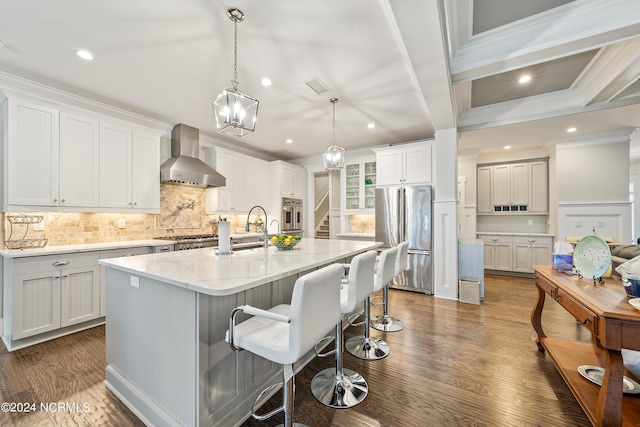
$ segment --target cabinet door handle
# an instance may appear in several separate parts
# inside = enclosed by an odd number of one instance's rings
[[[591,317],[587,317],[586,319],[581,322],[584,326],[585,325],[590,322],[592,321]]]
[[[66,278],[68,277],[68,274],[65,274],[61,277]]]
[[[500,239],[498,238],[492,238],[490,239],[494,242],[496,242]]]
[[[161,248],[160,251],[161,252],[165,252],[170,251],[170,247],[166,246],[165,246]]]
[[[530,243],[533,243],[537,240],[535,239],[528,239],[529,244]]]
[[[549,295],[550,297],[555,299],[554,295],[555,291],[555,289],[551,289],[549,292]]]
[[[61,200],[61,203],[65,203],[66,201],[63,197]]]
[[[54,203],[57,203],[58,201],[57,197],[56,199],[55,197],[53,200]]]
[[[58,279],[61,277],[59,275],[55,275],[54,277],[53,275],[53,279]]]
[[[137,202],[134,202],[133,205],[136,206],[137,206]]]
[[[64,260],[62,261],[56,261],[51,264],[54,266],[62,266],[67,265],[71,262],[67,261],[64,261]]]
[[[128,253],[121,256],[124,257],[130,257],[134,255],[132,253]]]

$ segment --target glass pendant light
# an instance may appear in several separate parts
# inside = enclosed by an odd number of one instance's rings
[[[232,8],[227,10],[227,15],[230,20],[234,22],[234,78],[232,81],[232,88],[229,88],[220,93],[212,103],[217,125],[219,132],[238,137],[242,137],[255,131],[259,101],[243,92],[238,90],[237,59],[237,28],[238,22],[244,21],[244,13],[238,9]]]
[[[336,170],[340,170],[343,168],[345,159],[345,149],[336,145],[335,136],[335,105],[339,100],[336,98],[331,98],[330,101],[333,107],[333,132],[332,145],[326,149],[323,155],[323,158],[325,169],[331,171]]]

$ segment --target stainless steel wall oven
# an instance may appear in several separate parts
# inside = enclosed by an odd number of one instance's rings
[[[282,203],[283,207],[282,218],[282,231],[292,231],[301,230],[303,222],[303,202],[301,199],[283,198]]]

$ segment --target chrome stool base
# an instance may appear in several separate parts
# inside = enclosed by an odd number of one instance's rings
[[[358,373],[352,370],[344,368],[341,375],[337,376],[335,368],[328,368],[321,371],[312,378],[311,385],[311,390],[316,399],[328,407],[339,409],[350,408],[357,405],[363,401],[368,393],[368,386],[364,378]]]
[[[375,318],[370,322],[370,326],[375,329],[380,331],[389,332],[395,332],[400,331],[404,329],[404,325],[402,321],[398,319],[391,317],[387,315],[380,315]]]
[[[346,350],[355,357],[365,360],[377,360],[386,357],[390,351],[388,344],[384,341],[379,339],[362,336],[355,336],[349,339],[345,344]]]

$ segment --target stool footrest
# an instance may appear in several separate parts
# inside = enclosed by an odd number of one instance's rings
[[[269,412],[263,415],[256,414],[257,407],[256,407],[258,403],[265,394],[270,392],[275,388],[283,386],[284,384],[283,382],[279,382],[266,387],[263,391],[259,393],[254,402],[252,408],[252,417],[257,420],[262,421],[267,419],[279,413],[284,411],[284,405]]]
[[[335,340],[335,336],[327,336],[322,338],[316,343],[314,347],[314,351],[317,357],[319,357],[323,358],[335,354],[336,350],[334,349],[328,352],[324,353],[320,353],[320,351],[319,347],[323,347],[322,346],[327,344],[330,342]]]

